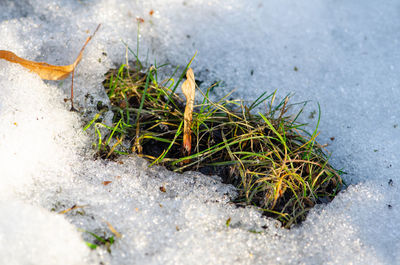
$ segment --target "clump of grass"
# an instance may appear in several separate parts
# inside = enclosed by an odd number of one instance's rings
[[[106,248],[107,252],[111,253],[111,244],[112,246],[115,242],[114,236],[106,237],[104,232],[104,236],[101,236],[89,231],[83,230],[85,229],[79,229],[83,232],[88,234],[94,238],[93,242],[85,241],[86,245],[91,249],[95,249],[100,246],[104,246]]]
[[[160,67],[154,66],[144,72],[125,65],[109,71],[103,84],[111,101],[114,119],[112,128],[96,121],[99,115],[85,127],[94,126],[98,135],[97,148],[99,157],[105,158],[134,153],[149,160],[151,165],[161,165],[176,172],[192,170],[199,171],[205,174],[215,174],[221,176],[224,182],[233,184],[240,192],[234,202],[238,205],[256,205],[268,216],[276,218],[287,228],[304,220],[308,212],[316,203],[330,202],[341,188],[342,182],[339,172],[328,164],[328,158],[316,141],[318,124],[313,133],[307,133],[304,129],[304,124],[300,124],[296,121],[301,111],[295,117],[288,115],[289,97],[285,97],[282,101],[276,103],[276,93],[263,93],[249,107],[239,100],[228,100],[229,94],[217,101],[210,100],[209,94],[212,86],[204,91],[197,88],[197,93],[202,94],[202,100],[195,105],[191,124],[192,138],[192,153],[185,156],[182,148],[185,102],[176,92],[191,62],[191,60],[176,82],[172,77],[162,82],[157,81]],[[266,104],[266,112],[253,113],[262,104]],[[100,133],[100,127],[106,127],[106,136]]]

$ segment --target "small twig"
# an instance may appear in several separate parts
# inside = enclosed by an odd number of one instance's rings
[[[73,93],[74,75],[75,70],[80,61],[82,57],[83,52],[85,48],[89,42],[94,36],[98,30],[100,28],[101,24],[99,24],[92,35],[87,38],[85,43],[81,49],[78,56],[73,65],[73,68],[71,80],[71,97],[68,99],[64,99],[64,101],[70,101],[71,103],[71,107],[70,111],[77,111],[77,110],[74,106],[73,97],[74,97]]]
[[[73,95],[74,97],[73,92],[74,76],[75,68],[72,72],[71,83],[71,97],[70,99],[71,103],[71,107],[70,111],[78,111],[74,108],[73,99]]]
[[[65,210],[59,212],[59,214],[64,214],[75,209],[82,208],[86,206],[86,205],[79,206],[77,205],[73,205],[73,206]]]

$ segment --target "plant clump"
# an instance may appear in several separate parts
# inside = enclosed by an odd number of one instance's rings
[[[289,96],[277,103],[275,93],[264,93],[247,107],[241,100],[228,100],[229,94],[217,101],[211,100],[209,96],[213,86],[203,91],[197,87],[195,92],[201,94],[202,100],[194,104],[189,129],[184,129],[186,103],[177,93],[177,89],[182,82],[187,71],[191,71],[189,63],[177,81],[171,77],[162,82],[158,82],[158,71],[160,67],[154,66],[143,72],[123,64],[119,69],[112,69],[106,75],[104,86],[111,103],[114,119],[111,128],[98,121],[99,114],[84,129],[93,126],[98,134],[97,155],[102,158],[109,159],[116,156],[135,153],[149,161],[151,165],[161,165],[175,172],[199,171],[207,175],[219,175],[225,183],[233,184],[238,189],[238,195],[234,202],[239,206],[255,205],[266,215],[277,219],[287,228],[304,220],[309,210],[317,204],[331,201],[341,189],[342,183],[340,173],[328,164],[328,159],[321,146],[316,142],[317,130],[312,133],[305,132],[304,125],[296,121],[301,111],[294,117],[288,114],[289,105]],[[253,113],[261,104],[265,104],[266,112]],[[100,127],[106,128],[106,133],[101,133]],[[190,147],[189,152],[187,145],[188,140]]]

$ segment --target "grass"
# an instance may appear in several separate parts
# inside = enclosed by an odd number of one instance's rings
[[[86,245],[91,249],[93,249],[93,250],[100,246],[104,246],[106,248],[107,252],[111,253],[111,245],[113,245],[115,241],[114,236],[108,237],[104,236],[100,236],[92,232],[84,230],[85,229],[79,229],[83,232],[86,233],[94,238],[93,242],[85,241]]]
[[[331,201],[342,188],[342,180],[339,172],[329,165],[328,158],[323,149],[316,141],[318,125],[312,133],[307,132],[304,125],[296,122],[303,108],[295,115],[289,115],[289,96],[278,102],[276,98],[276,92],[261,94],[249,107],[239,100],[228,100],[230,93],[218,101],[211,100],[209,96],[213,86],[203,91],[197,87],[195,92],[201,94],[202,98],[194,107],[191,126],[192,136],[191,141],[192,151],[188,156],[182,149],[185,102],[176,92],[192,62],[193,57],[176,80],[172,76],[163,81],[158,81],[159,71],[163,66],[153,66],[144,71],[140,62],[136,63],[136,68],[125,65],[109,71],[103,84],[111,102],[114,118],[112,127],[98,121],[104,109],[84,128],[93,127],[97,134],[96,146],[98,158],[112,159],[120,155],[128,155],[134,153],[150,161],[150,166],[160,165],[176,172],[182,172],[190,170],[219,175],[225,183],[230,183],[236,187],[239,193],[234,201],[238,206],[255,205],[265,214],[278,220],[287,228],[304,220],[308,212],[315,204]],[[264,105],[266,110],[262,113],[254,111]]]

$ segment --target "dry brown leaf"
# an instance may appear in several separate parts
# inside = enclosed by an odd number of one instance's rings
[[[0,50],[0,59],[3,59],[13,63],[17,63],[35,73],[39,75],[40,78],[47,80],[61,80],[67,78],[72,72],[71,96],[72,110],[73,108],[73,79],[74,71],[76,67],[79,63],[82,58],[83,52],[86,46],[98,30],[100,26],[100,23],[92,35],[88,37],[86,41],[73,64],[68,65],[64,66],[59,66],[53,65],[43,62],[37,62],[24,59],[18,56],[14,53],[10,51],[4,50]]]
[[[182,85],[182,91],[186,98],[186,105],[184,115],[184,126],[183,145],[184,151],[186,155],[190,155],[191,151],[191,129],[192,117],[195,95],[195,80],[193,71],[190,67],[187,71],[186,75],[187,79]]]
[[[28,60],[22,58],[17,56],[17,55],[10,51],[4,50],[0,50],[0,59],[4,59],[13,63],[17,63],[37,74],[43,79],[48,80],[61,80],[67,78],[77,66],[82,58],[83,51],[88,43],[92,38],[97,31],[100,25],[99,24],[93,35],[89,36],[86,41],[74,63],[69,65],[63,66],[59,66],[48,64],[44,62],[36,62]]]

